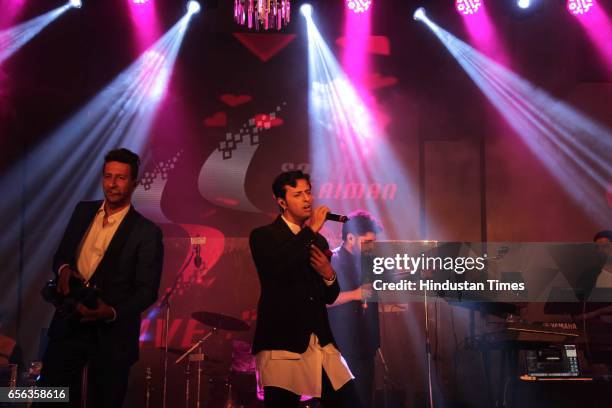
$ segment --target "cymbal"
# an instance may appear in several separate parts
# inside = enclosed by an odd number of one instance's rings
[[[249,325],[243,321],[239,319],[232,317],[216,313],[203,311],[199,311],[191,313],[191,317],[205,325],[215,328],[231,331],[245,331],[249,330]]]
[[[174,354],[179,356],[184,354],[187,351],[182,349],[169,347],[168,349],[168,353]],[[204,362],[213,363],[222,363],[223,361],[216,358],[209,357],[209,355],[204,355]],[[158,347],[159,350],[163,350],[165,348],[161,347]]]

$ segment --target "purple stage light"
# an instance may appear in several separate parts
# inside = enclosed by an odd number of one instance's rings
[[[194,0],[192,0],[188,2],[187,6],[188,14],[191,15],[199,13],[201,9],[201,6],[199,2]]]
[[[150,0],[132,0],[133,3],[138,5],[147,3]]]
[[[372,0],[346,0],[346,4],[349,9],[356,13],[362,13],[367,11],[371,5],[372,4]]]
[[[300,11],[305,18],[311,18],[313,9],[311,5],[307,3],[305,3],[300,7]]]
[[[571,14],[579,16],[587,13],[593,8],[595,4],[595,0],[567,0],[567,9]]]
[[[479,12],[483,5],[483,0],[456,0],[455,6],[457,11],[464,16],[468,16],[473,15]]]

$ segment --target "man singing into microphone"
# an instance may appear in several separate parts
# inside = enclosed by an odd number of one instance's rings
[[[300,395],[319,397],[324,407],[358,407],[359,403],[355,392],[351,374],[335,344],[328,321],[326,305],[334,303],[340,291],[335,273],[326,254],[329,250],[328,242],[319,233],[330,210],[324,206],[314,208],[309,175],[299,171],[283,172],[274,181],[272,187],[275,199],[282,214],[271,224],[253,230],[250,236],[250,245],[261,287],[261,294],[258,306],[258,318],[252,351],[256,358],[259,381],[264,390],[264,403],[267,408],[273,407],[286,408],[299,406]]]

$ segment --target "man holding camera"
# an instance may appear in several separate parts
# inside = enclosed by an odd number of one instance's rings
[[[129,369],[138,359],[141,313],[157,300],[163,262],[162,230],[131,207],[131,197],[137,185],[139,157],[127,149],[111,150],[105,157],[102,174],[104,201],[81,202],[76,206],[54,258],[53,269],[56,274],[57,290],[64,300],[63,305],[57,309],[48,331],[49,343],[44,358],[39,386],[70,387],[70,406],[80,407],[83,368],[87,365],[87,407],[121,407],[127,389]]]

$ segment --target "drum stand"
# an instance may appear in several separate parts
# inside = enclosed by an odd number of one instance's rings
[[[217,333],[217,328],[213,327],[211,331],[199,340],[189,349],[175,361],[175,365],[179,363],[188,356],[189,356],[187,363],[186,374],[189,374],[189,364],[193,361],[197,362],[196,408],[200,408],[201,400],[200,402],[201,390],[202,362],[207,358],[202,352],[202,344],[211,336]],[[186,387],[186,407],[189,408],[189,380],[187,376]],[[191,354],[196,348],[199,352]]]
[[[165,294],[157,308],[160,312],[165,307],[165,318],[163,334],[163,370],[162,393],[162,408],[166,408],[167,396],[167,384],[168,366],[169,330],[171,310],[170,300],[177,286],[179,281],[187,267],[190,265],[194,255],[193,250],[189,257],[178,272],[170,289]]]
[[[227,398],[225,403],[222,408],[236,408],[238,407],[234,405],[232,395],[232,384],[230,379],[226,377],[226,381],[225,385],[227,388]]]
[[[152,376],[152,371],[150,366],[147,366],[145,370],[145,408],[150,408],[151,384]]]
[[[186,363],[185,370],[185,380],[186,385],[185,392],[185,408],[189,408],[190,404],[189,394],[190,388],[190,361],[189,359]]]
[[[388,366],[380,347],[376,350],[381,362],[383,369],[383,404],[384,408],[388,408],[388,400],[389,384],[391,383],[391,379],[390,379]]]

